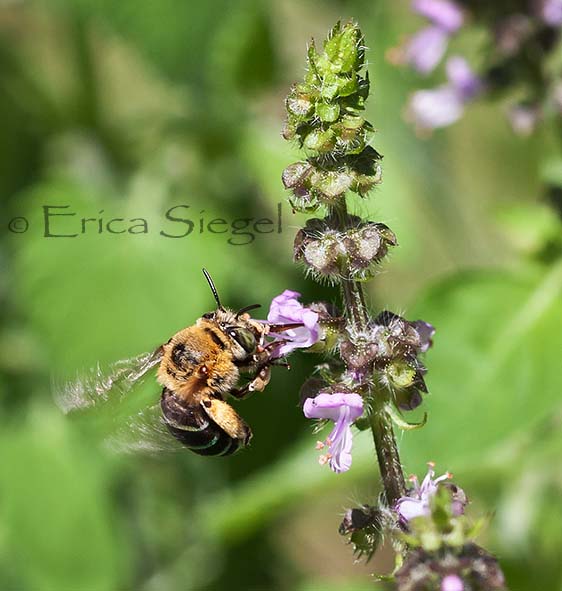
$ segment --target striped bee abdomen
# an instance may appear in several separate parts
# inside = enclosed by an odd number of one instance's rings
[[[176,396],[168,389],[164,387],[161,398],[161,406],[163,417],[167,427],[173,436],[195,453],[202,455],[219,455],[223,456],[230,455],[247,444],[251,435],[249,431],[245,439],[233,438],[207,414],[200,403],[190,403]]]

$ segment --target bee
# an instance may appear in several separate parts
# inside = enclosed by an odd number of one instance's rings
[[[171,435],[184,446],[199,455],[227,456],[248,445],[253,433],[245,421],[225,399],[228,395],[241,400],[256,391],[263,391],[269,382],[272,365],[287,365],[285,361],[275,356],[274,351],[279,340],[267,339],[268,335],[303,326],[299,324],[275,325],[253,319],[248,312],[261,306],[257,304],[244,307],[236,312],[223,307],[212,279],[207,271],[202,269],[218,308],[201,316],[194,325],[182,329],[152,353],[116,364],[112,373],[106,377],[98,369],[90,379],[83,379],[67,387],[60,401],[64,410],[73,410],[97,404],[101,400],[108,400],[114,390],[124,395],[157,364],[157,381],[163,387],[159,407],[160,421]],[[243,375],[248,376],[248,381],[240,387],[240,380]],[[145,425],[138,430],[145,436],[147,430]]]

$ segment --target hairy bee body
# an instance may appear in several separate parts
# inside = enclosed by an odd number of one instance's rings
[[[199,455],[228,455],[247,445],[252,435],[250,427],[224,399],[227,394],[240,398],[254,390],[262,390],[270,379],[267,368],[268,354],[261,345],[269,326],[251,319],[248,314],[236,314],[226,309],[219,309],[200,318],[195,324],[180,331],[161,347],[162,357],[157,374],[158,382],[164,386],[161,398],[161,407],[164,420],[171,434],[183,444]],[[253,380],[244,388],[236,390],[241,371],[249,372]]]
[[[249,443],[252,434],[250,429],[246,424],[226,402],[221,401],[224,406],[229,408],[226,412],[236,417],[232,422],[235,430],[229,433],[222,427],[216,423],[200,404],[190,404],[165,388],[161,397],[161,408],[168,429],[173,436],[184,445],[199,455],[230,455]]]

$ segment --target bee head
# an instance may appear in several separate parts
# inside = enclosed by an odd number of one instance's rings
[[[229,336],[232,341],[242,349],[240,358],[243,358],[254,353],[257,347],[257,341],[253,331],[246,327],[238,325],[234,325],[232,326],[228,326],[224,328],[224,332]]]

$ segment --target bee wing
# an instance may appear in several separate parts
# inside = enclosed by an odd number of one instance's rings
[[[162,347],[151,353],[145,353],[135,357],[119,361],[111,365],[106,372],[99,365],[80,376],[74,381],[66,384],[59,391],[55,387],[57,405],[62,409],[65,414],[93,407],[115,398],[119,399],[123,397],[155,366],[159,363],[162,357]]]
[[[123,427],[119,428],[115,434],[108,438],[107,444],[110,449],[121,453],[143,453],[154,454],[164,452],[185,452],[185,447],[171,435],[162,417],[160,403],[157,403],[129,417]]]

